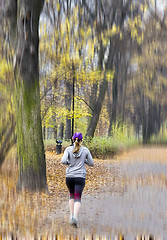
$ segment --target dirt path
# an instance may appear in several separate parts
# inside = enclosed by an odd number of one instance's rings
[[[104,237],[117,236],[120,234],[124,235],[125,239],[135,239],[139,235],[152,235],[156,239],[163,239],[167,234],[167,154],[167,148],[153,148],[142,148],[131,151],[122,155],[116,159],[113,160],[103,161],[103,166],[106,172],[98,179],[100,181],[107,176],[109,184],[104,187],[100,186],[97,190],[90,194],[85,191],[82,200],[82,207],[79,219],[80,226],[77,230],[77,234],[87,234],[91,237],[91,234],[100,235]],[[60,217],[62,233],[66,227],[66,233],[76,233],[76,230],[75,230],[68,226],[68,202],[65,202],[64,208],[61,212],[61,219]]]
[[[167,151],[165,147],[152,147],[148,148],[139,148],[123,154],[114,159],[104,160],[95,160],[95,168],[87,168],[87,180],[82,199],[82,206],[79,218],[79,228],[76,229],[68,225],[69,214],[68,203],[68,192],[65,183],[65,168],[60,162],[61,157],[50,153],[46,154],[47,158],[47,177],[49,190],[50,194],[28,193],[18,193],[14,190],[17,183],[18,171],[17,164],[13,165],[14,155],[12,152],[9,161],[5,163],[4,167],[0,172],[0,239],[17,239],[21,240],[24,239],[90,239],[110,239],[117,240],[125,239],[129,240],[134,239],[138,240],[147,239],[155,239],[159,240],[166,239],[167,233]],[[145,238],[136,237],[141,235],[145,235]]]

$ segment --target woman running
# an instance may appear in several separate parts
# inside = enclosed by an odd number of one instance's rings
[[[67,169],[66,170],[66,184],[68,188],[70,195],[69,204],[70,214],[70,218],[69,223],[77,227],[78,225],[78,216],[81,205],[81,197],[85,184],[86,170],[84,164],[86,164],[90,166],[94,166],[94,164],[90,151],[85,147],[81,146],[83,137],[81,133],[80,132],[76,132],[73,136],[72,138],[74,143],[74,146],[67,147],[62,158],[61,163],[68,165]]]

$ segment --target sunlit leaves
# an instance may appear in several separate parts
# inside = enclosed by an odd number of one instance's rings
[[[4,58],[2,61],[1,59],[0,66],[0,77],[1,79],[5,79],[7,77],[9,70],[9,66],[5,60]]]
[[[3,58],[0,62],[0,88],[2,92],[2,90],[5,91],[5,89],[11,87],[14,78],[13,69],[12,65]]]
[[[0,132],[2,127],[3,128],[6,123],[6,121],[10,121],[10,116],[12,116],[14,111],[13,106],[13,92],[14,76],[13,69],[12,65],[3,58],[0,62],[0,113],[1,111],[0,118]],[[0,147],[1,145],[2,141],[1,143],[0,141]],[[3,140],[2,138],[1,140]]]
[[[96,70],[96,67],[94,62],[97,46],[98,48],[98,42],[95,34],[95,30],[89,26],[89,27],[85,24],[79,26],[78,10],[83,15],[83,11],[79,10],[77,6],[72,10],[73,14],[59,22],[59,27],[56,25],[51,27],[52,31],[46,30],[44,34],[41,33],[40,49],[41,61],[41,67],[46,74],[43,75],[41,79],[41,87],[42,108],[43,123],[47,126],[53,126],[53,122],[55,118],[65,122],[65,118],[70,119],[75,118],[75,119],[88,117],[88,108],[84,109],[86,105],[83,101],[81,105],[82,110],[75,108],[74,112],[65,108],[64,101],[66,93],[64,87],[66,82],[72,83],[74,78],[76,84],[81,88],[87,85],[90,86],[94,82],[100,82],[104,77],[104,73]],[[54,100],[46,101],[46,97],[42,97],[48,95],[47,91],[53,95]],[[111,74],[107,77],[111,79]]]
[[[114,71],[108,70],[106,73],[106,78],[108,81],[112,81],[114,76]]]
[[[132,39],[136,39],[138,44],[141,45],[143,41],[143,34],[144,28],[144,24],[143,24],[140,16],[138,16],[133,19],[129,19],[128,24],[128,26],[131,32],[131,37]]]
[[[57,1],[56,8],[57,6],[57,10],[59,13],[60,9],[60,5]]]

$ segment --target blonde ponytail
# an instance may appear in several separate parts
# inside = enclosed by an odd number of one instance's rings
[[[81,145],[81,141],[82,143],[81,139],[79,142],[78,139],[79,138],[76,138],[74,143],[74,147],[75,146],[73,151],[71,152],[76,153],[78,153],[80,149]]]

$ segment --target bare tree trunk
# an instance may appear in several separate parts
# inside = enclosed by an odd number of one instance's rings
[[[58,134],[58,140],[62,140],[64,136],[64,123],[60,123]]]
[[[93,138],[94,136],[95,131],[99,118],[103,102],[103,101],[105,97],[106,90],[107,90],[108,82],[105,77],[104,79],[100,86],[99,95],[97,101],[95,102],[93,110],[94,110],[93,117],[92,117],[89,125],[87,130],[86,137]]]
[[[97,97],[97,84],[94,84],[93,86],[91,95],[89,99],[89,104],[90,106],[93,111],[91,109],[91,113],[92,117],[90,119],[89,117],[87,132],[85,137],[92,138],[94,137],[94,135],[99,118],[103,102],[107,88],[108,84],[108,82],[105,77],[104,78],[101,84],[100,85],[99,90],[99,94]],[[100,44],[99,59],[99,64],[98,62],[99,68],[101,71],[102,69],[104,54],[104,49],[101,40]]]
[[[143,111],[143,120],[142,125],[143,139],[143,143],[146,144],[149,142],[150,142],[151,136],[154,134],[158,134],[160,130],[161,122],[161,106],[158,104],[154,103],[150,100],[147,99],[147,106],[148,104],[147,110]]]
[[[66,108],[70,113],[71,111],[72,95],[72,83],[70,82],[65,81],[66,91],[65,100]],[[71,139],[71,134],[72,136],[71,129],[71,118],[67,117],[66,118],[66,125],[65,136],[65,140],[67,140]]]
[[[104,75],[104,78],[99,88],[99,94],[95,103],[94,102],[93,111],[94,109],[93,115],[87,129],[86,137],[88,137],[93,138],[94,136],[95,130],[98,122],[102,107],[105,96],[108,86],[108,81]],[[105,69],[108,70],[112,70],[113,68],[113,63],[115,54],[117,50],[117,42],[115,42],[115,40],[110,39],[110,46],[108,59],[105,65]],[[99,66],[102,70],[103,59],[105,51],[102,45],[101,46],[101,47],[99,59]]]
[[[89,109],[89,113],[91,116],[88,116],[88,125],[90,124],[91,120],[91,119],[94,114],[94,105],[97,100],[97,99],[98,84],[97,83],[93,83],[93,86],[91,88],[91,93],[89,99],[89,107],[90,105]]]
[[[15,75],[15,89],[16,111],[16,126],[18,150],[19,166],[19,178],[18,187],[19,189],[26,188],[32,190],[38,190],[45,189],[47,185],[46,182],[46,167],[44,149],[42,134],[40,103],[39,80],[38,53],[39,40],[38,31],[40,14],[43,6],[43,0],[25,0],[15,1],[9,0],[8,11],[9,13],[14,10],[10,16],[10,22],[15,23],[15,27],[11,27],[11,34],[13,45],[16,43]],[[16,37],[16,28],[17,30],[17,41],[15,41]]]

